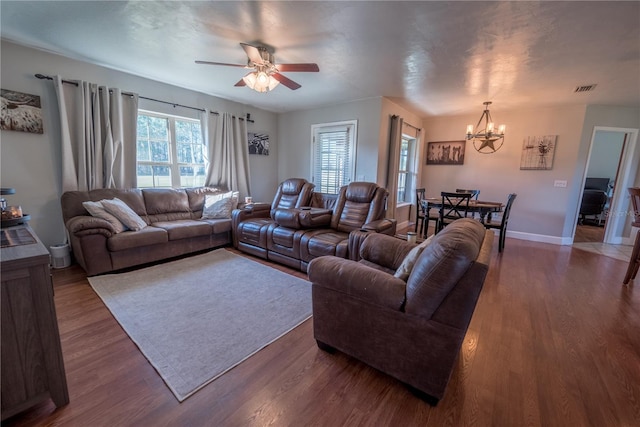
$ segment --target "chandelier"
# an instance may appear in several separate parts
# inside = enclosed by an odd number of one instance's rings
[[[466,135],[466,140],[473,140],[474,148],[479,152],[485,154],[493,153],[500,149],[504,142],[504,137],[506,126],[500,125],[496,133],[491,116],[488,108],[491,102],[487,101],[482,104],[486,106],[475,128],[471,124],[467,126]],[[484,125],[482,124],[484,118]]]
[[[243,77],[243,80],[249,88],[262,93],[270,91],[274,89],[280,82],[271,75],[271,71],[268,67],[258,66],[258,69],[255,71],[250,73]]]

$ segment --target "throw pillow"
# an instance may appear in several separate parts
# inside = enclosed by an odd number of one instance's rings
[[[415,247],[408,253],[399,268],[395,272],[394,276],[403,280],[407,281],[409,277],[415,263],[421,254],[424,249],[430,244],[435,234],[430,236],[426,240]]]
[[[210,219],[231,218],[232,211],[237,208],[239,196],[239,192],[230,191],[230,192],[211,195],[206,195],[202,213],[202,219]]]
[[[139,231],[147,226],[146,222],[124,202],[117,198],[110,200],[102,200],[101,203],[105,210],[113,215],[132,231]]]
[[[119,233],[124,231],[127,229],[125,225],[113,215],[106,211],[102,205],[101,201],[95,202],[91,201],[87,201],[82,203],[84,208],[88,211],[91,216],[103,219],[107,221],[112,225],[115,230],[115,233]]]

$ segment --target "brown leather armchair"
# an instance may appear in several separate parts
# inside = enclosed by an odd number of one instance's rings
[[[349,257],[349,235],[351,231],[363,229],[386,234],[395,234],[396,224],[395,220],[385,219],[387,190],[374,183],[366,182],[353,182],[341,188],[334,205],[330,210],[312,206],[312,210],[299,209],[287,212],[275,212],[275,222],[267,227],[267,240],[268,258],[286,265],[306,271],[309,262],[316,257],[326,255],[334,255],[345,258]],[[309,218],[305,225],[299,225],[305,216]],[[299,219],[295,220],[296,215]]]
[[[308,272],[312,285],[312,293],[314,336],[320,348],[331,352],[337,349],[405,383],[415,393],[433,405],[442,398],[470,322],[488,270],[494,236],[492,230],[486,230],[480,222],[468,218],[456,220],[433,237],[430,243],[417,258],[406,281],[394,275],[407,255],[416,245],[394,237],[372,233],[365,238],[360,247],[361,260],[357,262],[332,256],[318,257],[310,262]]]
[[[233,243],[234,247],[244,252],[267,259],[267,248],[266,233],[268,226],[274,223],[273,217],[277,209],[287,209],[307,206],[310,201],[314,185],[303,178],[291,178],[282,182],[278,187],[273,201],[270,205],[266,203],[251,204],[241,209],[234,210],[232,217]]]

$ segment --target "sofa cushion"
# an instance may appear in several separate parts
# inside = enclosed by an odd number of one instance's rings
[[[149,226],[139,231],[127,231],[114,235],[107,240],[107,248],[111,251],[120,251],[129,249],[157,244],[163,244],[168,242],[168,235],[166,231],[162,229],[150,226]]]
[[[406,282],[418,258],[421,254],[424,249],[430,244],[435,235],[434,234],[416,246],[408,253],[400,266],[394,274],[394,276],[403,280]]]
[[[114,216],[124,224],[129,230],[138,231],[146,227],[147,223],[124,202],[117,198],[109,200],[105,199],[100,201],[105,210]]]
[[[431,243],[424,249],[416,262],[407,282],[407,295],[406,312],[430,318],[459,280],[470,267],[478,255],[485,236],[485,228],[480,222],[469,218],[463,218],[453,222],[435,236]]]
[[[232,211],[237,208],[239,195],[239,192],[235,191],[230,191],[230,192],[212,195],[206,195],[202,212],[202,219],[231,218]]]
[[[232,220],[224,218],[226,219],[210,219],[200,220],[200,222],[205,222],[211,225],[213,229],[213,234],[218,234],[227,232],[231,231],[232,227]]]
[[[192,215],[191,219],[200,219],[202,216],[202,211],[206,195],[213,194],[226,193],[228,190],[221,189],[214,187],[197,187],[193,188],[186,188],[185,192],[187,195],[189,203],[189,207],[192,212]]]
[[[94,217],[103,219],[109,222],[113,226],[115,233],[119,233],[125,231],[127,228],[118,218],[106,211],[100,201],[95,202],[91,201],[86,201],[82,203],[82,204],[89,214]]]
[[[144,199],[147,213],[150,223],[162,221],[169,221],[185,219],[191,219],[191,212],[188,197],[185,191],[181,189],[157,188],[151,189],[143,189],[142,192]]]
[[[195,237],[209,235],[211,234],[212,226],[207,221],[193,220],[177,220],[164,222],[162,221],[154,223],[152,226],[163,229],[168,233],[168,238],[170,241]]]

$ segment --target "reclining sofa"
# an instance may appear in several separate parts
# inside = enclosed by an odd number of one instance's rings
[[[225,192],[216,188],[203,187],[182,189],[99,189],[88,191],[66,191],[61,198],[63,218],[75,259],[86,272],[90,276],[200,251],[231,244],[231,218],[201,219],[206,195],[215,195]],[[110,221],[89,215],[82,202],[117,198],[126,203],[144,222],[147,226],[137,231],[130,230],[119,232]]]
[[[342,187],[337,195],[332,195],[315,192],[306,193],[313,185],[299,178],[282,182],[270,208],[251,206],[233,212],[234,246],[242,251],[304,271],[312,259],[325,255],[333,255],[343,258],[348,258],[356,253],[349,250],[349,234],[361,229],[379,233],[395,234],[396,226],[395,220],[385,219],[387,190],[373,183],[365,182],[354,182]]]
[[[369,233],[360,246],[361,260],[357,262],[332,256],[322,256],[311,261],[308,270],[309,278],[312,283],[312,295],[314,336],[320,349],[332,352],[337,349],[405,383],[416,394],[434,406],[443,397],[487,274],[494,235],[476,220],[467,218],[454,221],[431,239],[420,254],[416,245],[397,238],[380,234]],[[408,259],[415,259],[415,264],[404,271],[404,275],[397,275]]]

